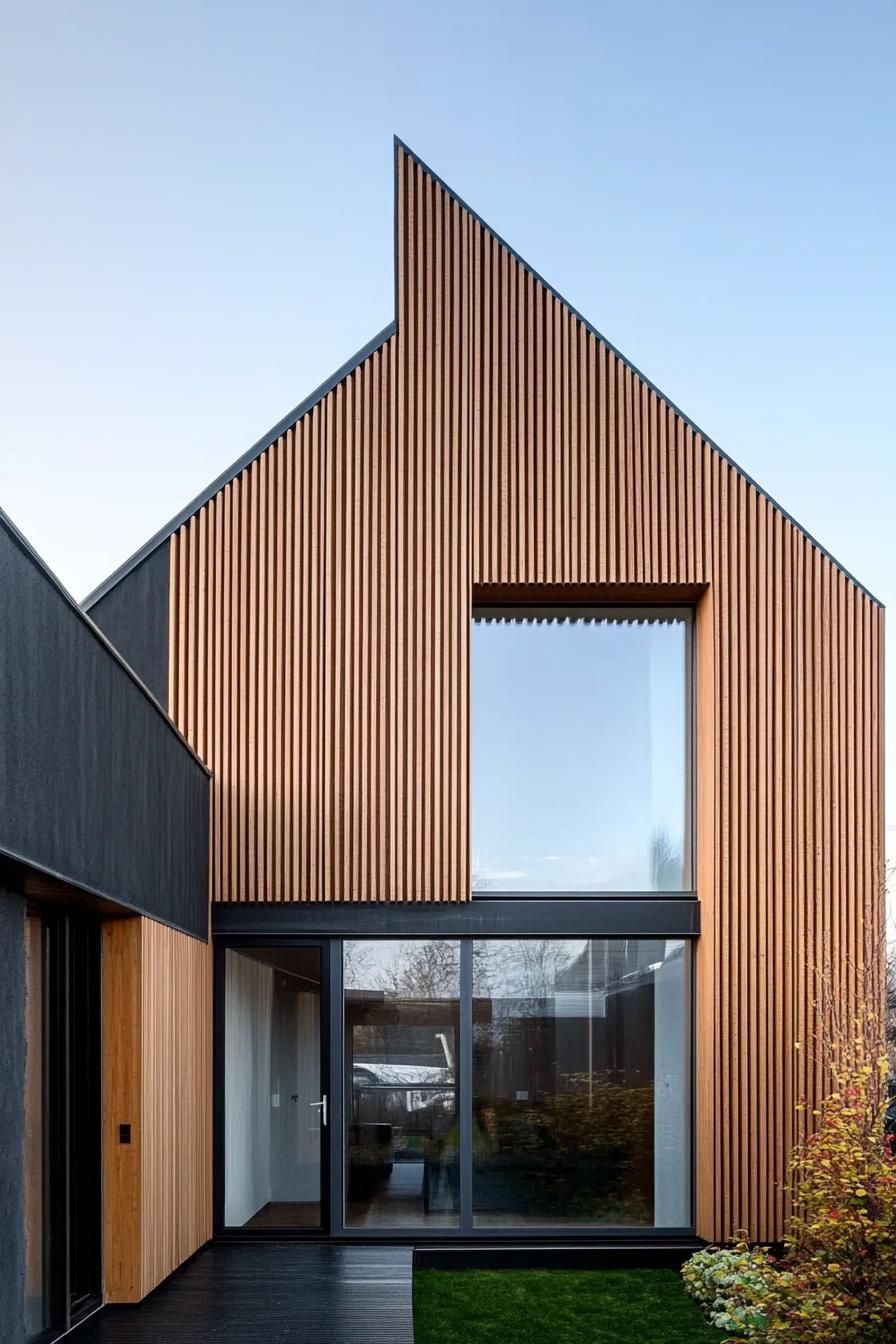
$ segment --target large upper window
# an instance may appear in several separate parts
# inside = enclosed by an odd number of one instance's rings
[[[579,892],[681,891],[691,888],[689,733],[691,623],[685,609],[492,608],[475,611],[472,635],[472,881],[474,891]]]

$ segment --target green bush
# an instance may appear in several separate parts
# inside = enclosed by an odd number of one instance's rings
[[[683,1268],[682,1275],[687,1292],[700,1304],[711,1323],[731,1336],[749,1339],[767,1336],[769,1296],[792,1276],[777,1267],[774,1260],[766,1250],[751,1249],[744,1239],[727,1248],[709,1247],[691,1256]]]

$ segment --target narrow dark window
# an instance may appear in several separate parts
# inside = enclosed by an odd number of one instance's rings
[[[100,1304],[102,1289],[101,1232],[101,1095],[100,940],[98,923],[89,919],[36,909],[28,913],[26,925],[25,1230],[25,1337],[51,1339],[81,1320]]]

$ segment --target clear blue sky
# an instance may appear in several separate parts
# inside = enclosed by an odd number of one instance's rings
[[[392,316],[392,132],[399,133],[542,273],[883,600],[896,607],[894,410],[896,244],[896,7],[891,3],[563,3],[341,4],[194,2],[56,4],[23,0],[5,9],[0,57],[0,184],[4,241],[0,257],[0,501],[76,596],[82,595]],[[888,792],[896,798],[896,767],[891,749]]]

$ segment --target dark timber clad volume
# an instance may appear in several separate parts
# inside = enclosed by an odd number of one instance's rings
[[[168,709],[168,583],[169,571],[166,550],[163,546],[155,551],[107,593],[93,604],[85,607],[91,618],[103,631],[163,707]]]
[[[207,935],[208,775],[157,705],[125,667],[94,626],[63,591],[7,519],[0,514],[0,701],[7,711],[0,740],[0,852],[30,867],[203,938]]]

